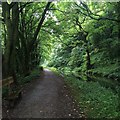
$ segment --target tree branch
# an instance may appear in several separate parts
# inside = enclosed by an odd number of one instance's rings
[[[30,44],[29,48],[31,51],[31,48],[36,41],[38,35],[43,23],[44,22],[46,13],[50,6],[51,2],[48,2],[42,14],[42,16],[39,22],[35,32],[34,31],[34,35],[33,39]]]
[[[44,10],[42,14],[42,16],[40,20],[36,30],[34,34],[34,40],[38,39],[37,38],[37,36],[40,30],[45,19],[45,16],[48,9],[51,3],[52,2],[48,2],[45,9]]]
[[[28,5],[32,3],[33,2],[28,2],[24,4],[25,5],[20,6],[19,12],[20,12]]]
[[[120,22],[120,20],[115,19],[101,16],[97,14],[94,14],[88,7],[85,3],[81,2],[81,3],[84,8],[85,11],[86,9],[87,13],[87,14],[82,12],[82,11],[79,10],[80,13],[91,18],[91,19],[98,20],[98,21],[101,20],[108,20],[116,22]],[[76,6],[80,7],[76,2],[75,5],[78,5]],[[97,17],[99,17],[100,18],[95,18]],[[95,17],[95,16],[96,16],[96,17]]]

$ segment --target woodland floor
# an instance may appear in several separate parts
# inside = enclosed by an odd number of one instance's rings
[[[12,109],[7,112],[7,116],[5,115],[3,115],[3,117],[14,118],[80,118],[84,116],[82,111],[77,107],[80,107],[76,105],[70,93],[69,88],[65,85],[63,77],[60,76],[46,69],[43,72],[39,79],[34,80],[27,84],[23,91],[22,98],[20,102],[16,105],[14,109]]]

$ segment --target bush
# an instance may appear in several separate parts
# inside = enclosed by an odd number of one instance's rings
[[[18,77],[18,83],[20,84],[24,84],[29,82],[34,79],[35,79],[40,76],[40,72],[37,68],[36,70],[33,70],[30,74],[30,75],[25,77],[21,76]]]

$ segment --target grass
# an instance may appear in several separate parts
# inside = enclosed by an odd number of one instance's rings
[[[88,118],[115,118],[119,116],[120,116],[119,105],[119,98],[118,94],[114,94],[112,90],[111,89],[107,89],[103,87],[97,82],[88,82],[79,80],[71,77],[67,77],[66,80],[66,84],[70,86],[72,90],[72,93],[74,97],[77,101],[77,102],[81,107],[84,112]]]

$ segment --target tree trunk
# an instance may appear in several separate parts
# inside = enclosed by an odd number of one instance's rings
[[[10,16],[10,9],[8,3],[4,2],[2,2],[2,7],[4,20],[6,25],[7,31],[6,30],[7,34],[6,46],[4,56],[4,62],[3,60],[4,64],[3,62],[4,71],[3,72],[5,73],[2,73],[6,76],[5,77],[9,76],[11,72],[10,67],[10,56],[12,49],[11,45],[12,47],[11,43],[12,39],[12,32],[13,30],[11,21]]]
[[[6,33],[7,31],[7,37],[4,56],[4,61],[3,66],[5,70],[3,71],[5,76],[5,77],[12,76],[14,77],[14,82],[16,82],[16,73],[15,75],[16,67],[16,42],[18,39],[18,28],[19,16],[19,12],[18,3],[16,2],[12,8],[12,15],[10,11],[10,6],[7,2],[3,2],[2,5],[3,15],[5,22],[7,30]]]
[[[11,62],[11,66],[10,64],[12,70],[12,74],[14,78],[14,82],[17,83],[16,76],[16,55],[17,57],[16,50],[16,42],[17,42],[19,38],[18,37],[18,26],[19,22],[18,24],[19,20],[19,12],[18,3],[16,2],[14,6],[12,8],[12,19],[13,33],[12,47],[11,60],[10,58]]]

